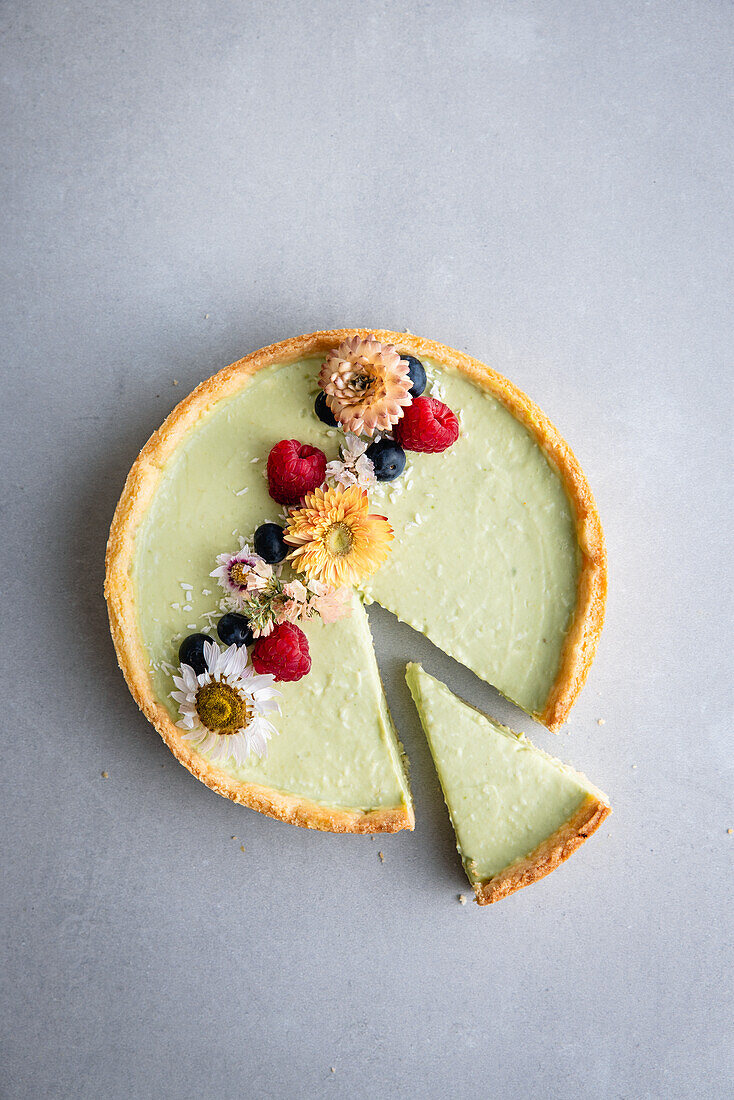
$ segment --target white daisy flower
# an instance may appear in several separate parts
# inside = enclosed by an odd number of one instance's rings
[[[205,642],[203,647],[207,670],[197,676],[191,666],[183,663],[173,680],[177,690],[170,694],[178,704],[181,719],[176,726],[188,731],[182,736],[201,752],[208,753],[213,762],[222,763],[231,758],[238,765],[244,765],[252,751],[261,758],[267,754],[267,742],[277,731],[266,715],[280,712],[279,704],[274,699],[282,693],[274,688],[274,677],[269,674],[257,674],[249,662],[246,648],[233,645],[222,651],[216,643]]]
[[[373,440],[364,441],[357,435],[351,432],[347,432],[341,446],[341,459],[328,462],[326,468],[326,478],[345,488],[355,485],[367,490],[371,489],[376,481],[373,462],[364,454]]]
[[[209,575],[216,578],[227,594],[237,599],[243,598],[248,590],[248,578],[252,572],[257,567],[265,565],[264,559],[250,550],[249,545],[240,537],[240,550],[233,554],[229,553],[219,554],[216,559],[218,565]]]

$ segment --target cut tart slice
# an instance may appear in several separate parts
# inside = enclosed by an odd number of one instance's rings
[[[418,664],[408,664],[406,678],[428,740],[457,839],[457,847],[479,904],[490,904],[550,873],[596,830],[611,811],[606,796],[579,773],[533,746],[525,737],[499,725],[456,696]]]

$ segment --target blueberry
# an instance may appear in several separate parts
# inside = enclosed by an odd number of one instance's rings
[[[427,382],[427,378],[425,369],[420,361],[413,356],[401,354],[401,358],[409,363],[409,375],[412,385],[409,391],[410,396],[414,398],[420,396],[424,392]]]
[[[254,552],[271,564],[276,564],[283,561],[291,549],[284,541],[283,528],[275,523],[264,523],[256,531],[254,537]]]
[[[322,422],[331,427],[336,427],[337,423],[336,419],[326,402],[326,395],[322,390],[315,399],[314,411],[317,416]]]
[[[217,632],[222,643],[226,646],[235,645],[239,647],[248,646],[253,642],[254,636],[248,619],[240,613],[232,612],[224,615],[217,624]]]
[[[406,461],[405,450],[391,439],[383,439],[370,445],[365,452],[367,457],[373,462],[376,477],[378,481],[393,481],[402,474]]]
[[[197,675],[203,673],[208,669],[204,653],[204,643],[213,641],[206,634],[196,633],[185,638],[179,649],[179,663],[189,665]]]

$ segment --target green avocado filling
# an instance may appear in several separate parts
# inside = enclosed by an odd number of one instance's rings
[[[405,471],[397,481],[379,484],[370,495],[372,510],[388,516],[396,535],[388,560],[365,586],[365,597],[381,603],[530,712],[541,710],[557,673],[561,650],[575,602],[579,560],[571,510],[558,477],[526,430],[494,399],[463,376],[425,360],[430,385],[439,384],[441,398],[459,414],[463,434],[444,454],[409,454]],[[260,370],[237,395],[221,399],[200,415],[164,468],[157,491],[136,535],[132,570],[141,639],[149,658],[154,693],[176,721],[179,713],[171,695],[171,669],[181,637],[215,624],[222,591],[211,575],[217,553],[238,549],[238,535],[250,541],[260,523],[282,521],[280,507],[269,497],[264,470],[273,443],[292,438],[322,449],[329,460],[338,457],[340,433],[321,422],[314,413],[320,359],[313,357]],[[351,617],[329,625],[317,620],[304,624],[312,655],[312,672],[297,683],[282,684],[281,715],[273,717],[278,733],[269,744],[268,756],[239,766],[229,760],[223,768],[236,779],[258,783],[332,807],[359,810],[401,807],[411,802],[400,748],[383,696],[365,613],[356,594]]]

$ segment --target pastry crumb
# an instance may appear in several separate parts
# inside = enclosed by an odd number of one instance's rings
[[[331,1068],[330,1066],[330,1072],[333,1074],[337,1071],[333,1065]]]
[[[467,901],[467,897],[463,894],[459,894],[458,896],[458,900],[461,905],[466,905]]]
[[[384,863],[384,853],[381,851],[379,851],[378,854],[379,857],[381,862]]]
[[[598,718],[597,720],[597,724],[600,726],[604,725],[605,723],[605,719],[603,718]]]
[[[179,384],[179,380],[175,379],[173,379],[173,384],[174,386],[178,386]]]
[[[109,775],[107,771],[105,770],[104,769],[101,773],[101,777],[106,779],[109,778]]]
[[[233,835],[231,838],[233,841],[237,841],[238,839],[238,837]]]
[[[734,828],[728,828],[727,830],[727,834],[730,835],[734,834]]]
[[[244,853],[245,851],[245,846],[241,844],[240,847],[240,851]]]

